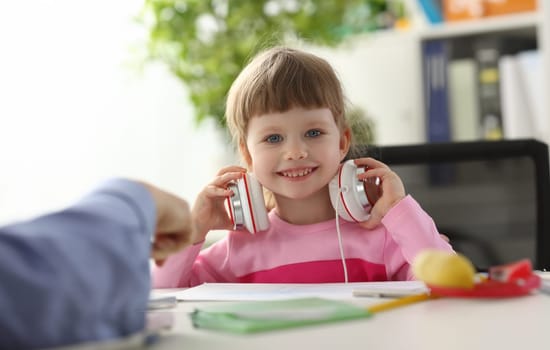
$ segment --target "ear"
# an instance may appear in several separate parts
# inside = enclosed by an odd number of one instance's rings
[[[341,161],[344,159],[348,152],[351,144],[351,130],[348,126],[342,133],[340,140],[340,146],[339,144],[341,156]]]
[[[250,170],[252,167],[252,160],[249,152],[247,147],[245,143],[241,142],[239,145],[239,150],[242,157],[246,164],[248,169]]]

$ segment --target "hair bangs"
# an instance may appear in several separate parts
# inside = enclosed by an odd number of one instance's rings
[[[250,117],[270,113],[285,112],[292,108],[303,108],[307,109],[318,108],[329,108],[338,120],[343,111],[342,100],[342,93],[340,89],[340,85],[331,69],[326,69],[327,63],[319,58],[306,55],[297,55],[295,51],[288,52],[282,51],[270,59],[263,62],[259,68],[255,81],[251,86],[249,93],[248,105],[243,112]]]
[[[227,124],[232,135],[237,144],[245,143],[247,126],[250,119],[264,114],[285,112],[293,108],[302,108],[306,109],[325,108],[330,109],[339,128],[343,130],[346,126],[344,114],[344,101],[342,87],[335,72],[327,61],[317,56],[301,51],[283,47],[276,47],[265,51],[257,55],[241,72],[230,89],[226,103],[226,116]]]

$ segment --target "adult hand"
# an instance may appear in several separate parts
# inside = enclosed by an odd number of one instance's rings
[[[162,190],[150,184],[143,183],[152,195],[156,205],[157,216],[156,225],[156,232],[152,246],[151,256],[157,265],[161,266],[166,258],[170,255],[175,253],[185,247],[194,242],[196,230],[192,221],[188,203],[184,200],[172,194]]]

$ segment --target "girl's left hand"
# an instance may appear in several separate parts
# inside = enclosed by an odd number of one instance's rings
[[[358,175],[358,179],[363,181],[367,179],[377,177],[380,179],[381,195],[379,199],[377,200],[370,213],[370,218],[366,221],[362,222],[360,225],[368,229],[371,229],[379,225],[382,219],[391,208],[406,196],[406,195],[403,183],[399,176],[394,172],[385,164],[373,158],[361,158],[353,160],[358,167],[362,166],[367,168],[364,173]]]

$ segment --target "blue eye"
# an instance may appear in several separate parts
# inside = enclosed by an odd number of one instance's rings
[[[277,143],[281,141],[282,141],[282,139],[281,135],[275,134],[271,135],[270,135],[266,138],[266,142],[271,143]]]
[[[306,132],[306,136],[311,137],[316,137],[320,135],[321,135],[321,131],[320,131],[316,129],[311,129],[313,130],[310,130]]]

